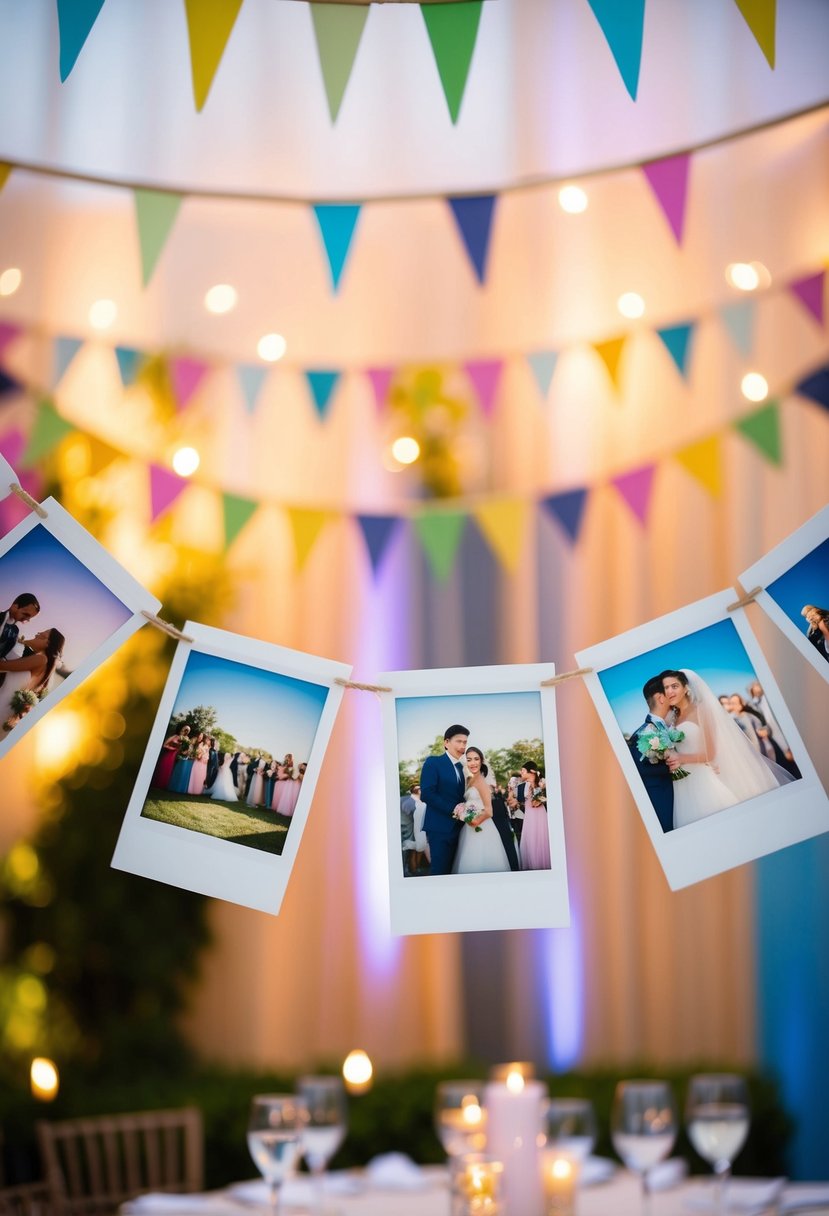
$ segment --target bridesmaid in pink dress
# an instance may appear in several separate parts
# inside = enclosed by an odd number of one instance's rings
[[[151,780],[151,786],[161,789],[167,789],[174,766],[179,753],[179,745],[182,739],[188,739],[190,732],[190,726],[185,724],[179,733],[171,735],[164,741],[159,758]]]
[[[199,795],[203,793],[206,779],[209,748],[203,733],[197,735],[194,758],[187,789],[187,794]]]
[[[248,806],[254,807],[263,805],[264,776],[266,765],[266,761],[260,759],[258,766],[254,773],[246,801]]]
[[[281,805],[281,813],[289,817],[293,815],[299,796],[301,784],[295,775],[294,757],[290,753],[285,756],[284,765],[286,773],[286,787]]]
[[[280,763],[276,765],[276,776],[271,804],[271,809],[277,813],[283,813],[282,808],[287,782],[286,770],[284,764]]]
[[[551,870],[551,859],[545,793],[538,785],[538,768],[533,764],[527,764],[522,771],[522,777],[527,773],[524,795],[525,799],[525,811],[520,844],[521,870]]]

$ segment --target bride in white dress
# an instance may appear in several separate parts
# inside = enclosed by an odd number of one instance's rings
[[[481,822],[479,833],[470,825],[462,826],[452,873],[479,873],[508,872],[511,868],[499,833],[493,822],[493,814],[491,792],[485,779],[489,773],[481,750],[471,746],[466,753],[468,776],[465,798],[466,804],[485,816]]]
[[[0,662],[0,673],[6,672],[5,679],[0,687],[0,724],[5,723],[16,716],[11,704],[14,693],[24,690],[34,691],[40,698],[46,693],[54,670],[61,657],[65,640],[64,635],[54,628],[40,632],[24,643],[33,653],[23,656],[23,643]]]
[[[727,713],[704,680],[690,669],[663,673],[663,687],[676,716],[672,724],[684,732],[684,737],[668,755],[667,762],[672,772],[681,767],[689,774],[674,782],[674,829],[679,828],[785,784],[794,779],[785,770],[763,758],[753,747],[732,716]]]
[[[223,757],[215,781],[207,792],[208,796],[212,799],[233,803],[238,802],[238,792],[229,766],[233,755],[228,751]]]

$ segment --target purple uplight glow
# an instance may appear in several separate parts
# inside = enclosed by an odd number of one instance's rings
[[[582,1056],[584,1025],[584,976],[582,940],[577,907],[573,904],[571,892],[571,924],[569,929],[555,929],[541,932],[537,935],[540,971],[544,978],[545,1023],[547,1036],[546,1053],[548,1063],[554,1071],[564,1071],[576,1065]]]

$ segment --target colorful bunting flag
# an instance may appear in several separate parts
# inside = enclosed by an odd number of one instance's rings
[[[89,454],[88,471],[92,476],[97,476],[123,454],[104,441],[87,434],[86,439],[86,446]]]
[[[807,310],[817,321],[819,325],[823,326],[824,316],[824,288],[826,273],[824,269],[817,273],[795,280],[789,284],[789,290],[804,306]]]
[[[463,197],[449,197],[448,201],[465,247],[479,282],[483,284],[486,274],[486,267],[496,195],[482,195]]]
[[[816,403],[824,409],[829,411],[829,364],[828,364],[800,380],[796,386],[795,391],[800,395]]]
[[[369,556],[372,572],[376,575],[392,540],[402,522],[399,516],[363,515],[358,514],[356,518],[364,539]]]
[[[53,350],[54,358],[54,371],[53,384],[57,385],[62,379],[75,356],[83,344],[81,339],[59,337],[54,340]]]
[[[142,280],[144,287],[148,285],[182,203],[182,196],[167,192],[143,189],[135,189],[133,193],[135,205],[142,267]]]
[[[691,341],[696,328],[692,322],[658,329],[656,331],[669,353],[681,375],[686,378]]]
[[[333,291],[337,291],[361,208],[361,204],[316,204],[313,209],[322,237],[332,279]]]
[[[351,73],[369,10],[368,5],[311,2],[310,7],[319,59],[332,123],[336,121],[342,101]]]
[[[23,332],[22,326],[8,322],[0,322],[0,357],[4,354],[7,347],[19,337]]]
[[[719,314],[732,340],[740,353],[747,356],[752,353],[756,316],[756,301],[749,299],[734,302],[720,308]]]
[[[306,370],[305,374],[319,417],[324,420],[332,397],[340,376],[339,371],[329,370]]]
[[[242,4],[242,0],[185,0],[190,50],[193,92],[196,109],[200,112],[204,106],[214,78]]]
[[[174,395],[179,409],[183,409],[197,390],[209,369],[209,364],[200,359],[187,356],[176,356],[169,360],[170,377]]]
[[[520,499],[493,498],[476,506],[474,512],[475,519],[480,531],[504,569],[513,574],[519,569],[523,554],[529,505],[526,500]]]
[[[179,476],[167,468],[153,463],[148,465],[150,496],[150,519],[153,524],[161,514],[169,509],[187,487],[187,480]]]
[[[12,165],[6,162],[0,162],[0,192],[4,188],[12,170]]]
[[[332,515],[330,511],[322,509],[286,507],[294,539],[297,571],[301,571],[304,567],[321,531]]]
[[[490,360],[474,360],[464,363],[464,369],[471,381],[483,413],[487,417],[491,416],[503,367],[503,359],[494,359]]]
[[[594,343],[593,347],[604,363],[615,389],[618,391],[620,386],[620,370],[619,366],[622,353],[628,336],[623,335],[617,338],[598,343]]]
[[[115,353],[118,364],[122,385],[126,388],[134,383],[144,358],[144,353],[135,348],[116,346]]]
[[[228,549],[258,508],[260,502],[228,493],[223,493],[222,497],[225,549]]]
[[[422,547],[434,577],[440,581],[445,581],[453,569],[455,556],[465,528],[467,517],[465,512],[451,511],[440,508],[425,509],[413,518],[414,531]]]
[[[656,468],[656,464],[650,464],[622,474],[612,479],[612,483],[636,516],[643,525],[647,524],[647,519]]]
[[[751,414],[735,422],[735,428],[754,444],[771,463],[778,466],[782,464],[782,447],[780,430],[779,403],[775,401],[770,401]]]
[[[544,509],[548,511],[564,531],[569,540],[574,543],[578,538],[588,494],[587,488],[575,488],[575,489],[555,494],[542,498],[540,504]]]
[[[389,367],[366,369],[366,374],[371,384],[374,394],[377,409],[382,412],[388,402],[389,392],[395,373],[394,369]]]
[[[775,67],[775,38],[776,16],[776,0],[735,0],[738,7],[772,69]]]
[[[681,244],[683,236],[690,164],[691,156],[686,153],[643,164],[642,169],[668,221],[677,243]]]
[[[60,80],[65,82],[72,70],[79,54],[103,6],[104,0],[57,0],[60,50],[59,57]]]
[[[632,99],[636,100],[640,68],[643,36],[645,0],[588,0],[609,46],[626,87]]]
[[[25,436],[20,429],[14,428],[3,433],[0,437],[0,455],[7,463],[21,487],[35,499],[40,500],[42,496],[42,482],[36,470],[22,470],[22,460],[26,444]],[[30,508],[18,497],[10,493],[4,498],[0,498],[0,533],[6,534],[29,514]],[[0,495],[6,492],[6,485],[0,488]]]
[[[482,8],[482,0],[465,0],[461,2],[441,4],[421,4],[421,10],[426,26],[436,64],[453,124],[457,122],[477,38]]]
[[[527,360],[535,378],[542,397],[546,399],[558,359],[558,353],[554,351],[540,351],[527,354]]]
[[[715,435],[686,446],[675,453],[676,459],[713,497],[719,497],[722,489],[722,468],[720,435]]]
[[[38,404],[35,415],[34,424],[20,462],[23,467],[30,467],[51,453],[64,438],[74,432],[76,428],[66,421],[58,414],[50,400],[42,399]]]
[[[253,365],[243,364],[237,366],[237,373],[244,397],[247,409],[250,414],[254,413],[259,394],[268,373],[268,369],[260,365]]]

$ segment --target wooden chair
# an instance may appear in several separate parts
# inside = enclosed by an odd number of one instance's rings
[[[183,1193],[203,1189],[203,1132],[201,1114],[197,1108],[83,1118],[56,1122],[40,1121],[36,1126],[44,1173],[55,1216],[109,1216],[124,1202],[143,1192],[158,1191]]]
[[[0,1216],[51,1216],[52,1211],[49,1187],[44,1181],[10,1186],[0,1187]]]

